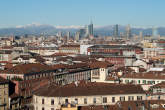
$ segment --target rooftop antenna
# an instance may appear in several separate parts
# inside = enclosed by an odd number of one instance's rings
[[[90,24],[93,24],[92,17],[90,17]]]

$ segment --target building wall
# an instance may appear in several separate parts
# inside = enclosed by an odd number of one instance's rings
[[[153,93],[165,93],[165,88],[153,88]]]
[[[0,61],[9,61],[9,54],[0,54]]]
[[[125,66],[125,62],[124,57],[108,57],[106,58],[105,59],[105,60],[113,64],[114,64],[114,68],[117,69],[117,68]]]
[[[164,100],[165,98],[165,88],[154,87],[152,90],[152,93],[154,94],[149,94],[147,98],[149,100]]]
[[[135,61],[135,58],[124,58],[124,63],[125,61],[124,66],[133,66],[133,62]]]
[[[146,95],[144,94],[118,94],[114,95],[105,95],[89,96],[80,96],[64,97],[46,97],[38,96],[34,95],[33,98],[33,100],[34,110],[42,110],[43,107],[46,110],[51,110],[51,108],[57,109],[59,106],[59,104],[65,104],[66,98],[68,101],[68,103],[75,103],[76,105],[76,102],[78,106],[82,106],[95,105],[103,105],[112,104],[112,105],[116,103],[118,101],[120,101],[120,97],[125,97],[125,101],[126,101],[130,100],[128,98],[129,96],[133,96],[135,101],[136,99],[137,101],[137,96],[142,96],[142,99],[140,100],[144,100],[146,99]],[[105,103],[103,103],[103,97],[106,97],[107,98],[107,102]],[[87,103],[85,105],[84,101],[85,97],[87,99]],[[51,100],[54,100],[54,105],[51,105]],[[116,97],[115,98],[114,102],[112,102],[112,97]],[[42,100],[44,100],[44,104],[42,104]],[[96,102],[93,101],[96,99]],[[77,102],[76,100],[77,98]]]
[[[0,74],[0,76],[6,79],[10,80],[15,77],[19,78],[24,79],[24,75],[22,74],[6,74],[2,73],[4,74]]]
[[[80,54],[87,54],[88,52],[87,51],[88,47],[93,46],[91,45],[80,45]]]
[[[67,53],[72,54],[80,54],[80,46],[78,47],[73,47],[75,46],[71,47],[67,46],[69,47],[60,47],[59,49],[59,53],[64,53],[69,54]]]
[[[101,68],[97,69],[91,70],[91,82],[105,82],[106,78],[106,77],[108,74],[108,69],[104,68]]]
[[[56,74],[55,77],[55,81],[56,83],[61,85],[62,83],[62,85],[69,84],[73,82],[82,80],[89,81],[90,81],[91,77],[91,71],[89,70],[85,70],[83,71],[71,73],[67,72],[69,73],[60,74]]]
[[[7,88],[9,88],[8,85],[9,84],[0,84],[0,110],[5,110],[9,109],[9,89]]]
[[[133,66],[140,66],[146,69],[148,69],[148,67],[147,63],[141,60],[135,60],[137,61],[133,62]]]
[[[127,83],[131,83],[132,82],[134,84],[143,84],[154,85],[162,82],[165,81],[165,79],[144,79],[140,78],[142,79],[136,78],[121,78],[122,83],[127,84]]]

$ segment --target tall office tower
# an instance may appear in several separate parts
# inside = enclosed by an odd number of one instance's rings
[[[117,24],[114,26],[113,35],[116,39],[117,38],[119,37],[118,30],[118,24]]]
[[[69,42],[70,36],[70,32],[67,32],[67,42]]]
[[[58,40],[61,40],[62,38],[62,32],[59,31],[57,34]]]
[[[87,37],[95,35],[94,34],[93,29],[93,25],[92,20],[90,24],[85,26],[86,31],[85,36]]]
[[[89,36],[93,36],[94,32],[93,34],[93,25],[92,20],[91,22],[88,26],[88,34]]]
[[[60,30],[57,34],[57,36],[62,37],[62,32]]]
[[[127,25],[126,28],[126,38],[127,40],[131,38],[132,34],[131,36],[131,29],[130,25]]]
[[[78,37],[82,38],[86,37],[86,33],[87,33],[85,28],[83,28],[79,30],[79,34],[80,36]]]
[[[157,40],[158,36],[158,31],[156,27],[153,27],[152,30],[152,38],[156,38]]]
[[[76,32],[75,35],[75,40],[78,41],[79,41],[80,37],[80,32]]]
[[[143,39],[143,32],[141,30],[139,33],[140,41],[144,40]]]

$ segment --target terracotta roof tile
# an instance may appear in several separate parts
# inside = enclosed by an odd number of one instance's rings
[[[1,71],[4,72],[6,72],[10,74],[26,74],[34,72],[47,71],[45,70],[50,70],[54,69],[50,66],[38,63],[35,63],[31,64],[23,64],[17,65],[13,67],[12,68],[5,71]]]
[[[148,73],[131,73],[125,74],[121,77],[126,78],[133,78],[146,79],[165,79],[165,75],[160,73],[154,73],[150,72]]]
[[[34,93],[39,96],[56,97],[60,96],[62,97],[77,96],[81,96],[98,95],[102,95],[125,94],[145,94],[145,93],[141,87],[140,85],[133,85],[115,84],[103,83],[89,82],[81,81],[81,82],[76,84],[74,83],[69,84],[64,86],[58,86],[54,84],[47,86],[48,87],[41,88]]]
[[[152,88],[156,88],[154,87],[159,88],[165,88],[165,82],[162,82],[157,84],[153,86],[152,87]]]

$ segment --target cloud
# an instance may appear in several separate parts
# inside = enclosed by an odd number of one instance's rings
[[[19,26],[16,26],[16,28],[23,28],[25,26],[21,25],[17,25]]]
[[[54,26],[58,29],[79,29],[84,27],[85,26],[80,26],[72,25],[70,26]]]
[[[17,25],[16,28],[24,28],[32,26],[41,26],[42,24],[34,22],[33,23],[24,25]]]

